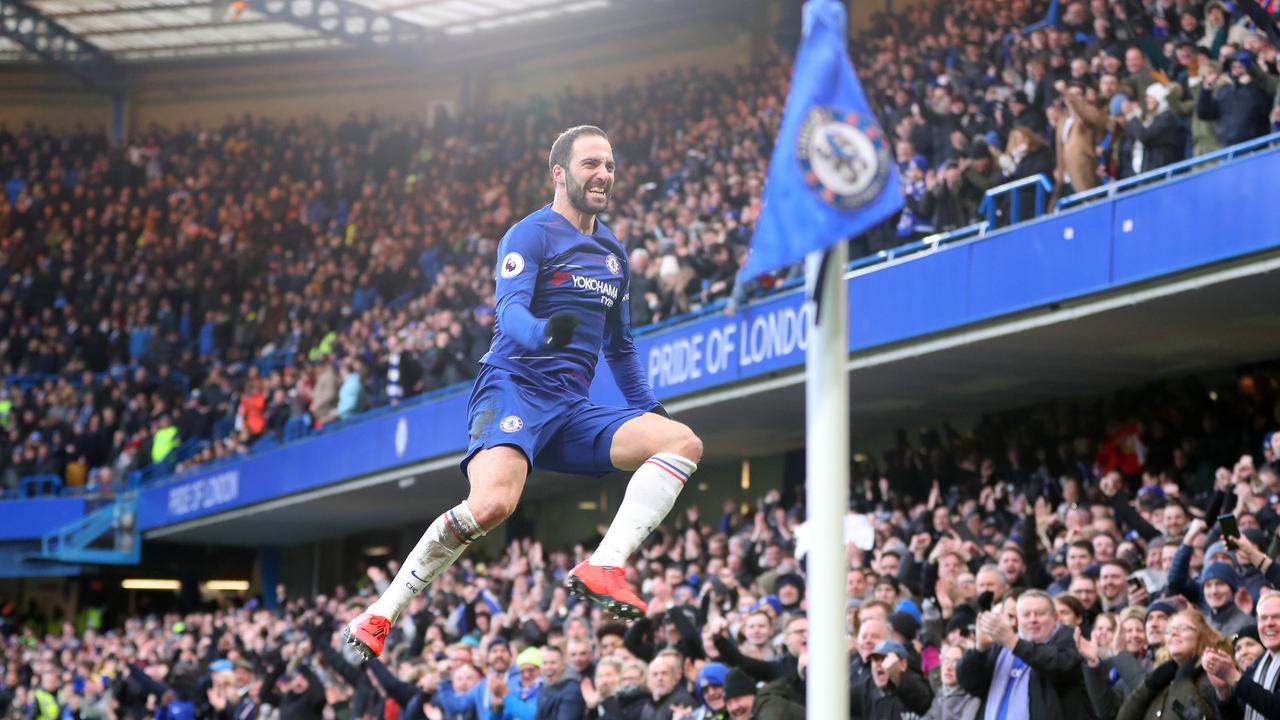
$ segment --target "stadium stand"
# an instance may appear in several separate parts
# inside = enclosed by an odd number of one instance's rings
[[[234,117],[218,127],[152,128],[113,150],[101,133],[0,127],[0,358],[6,378],[0,394],[0,487],[8,497],[110,490],[359,420],[361,412],[467,381],[492,332],[494,246],[510,221],[544,202],[545,138],[588,115],[610,130],[628,177],[619,186],[612,224],[643,276],[631,296],[637,326],[739,305],[785,284],[787,273],[733,286],[759,204],[767,157],[782,110],[788,63],[775,61],[727,75],[680,69],[597,95],[571,91],[552,100],[422,124],[353,115],[341,124]],[[1270,590],[1280,589],[1280,369],[1264,364],[1223,383],[1199,379],[1147,384],[1090,402],[1064,402],[987,415],[969,431],[933,426],[854,466],[852,509],[870,520],[875,550],[849,549],[849,685],[854,718],[969,718],[1152,717],[1193,705],[1199,717],[1235,717],[1274,673],[1229,680],[1280,648]],[[690,508],[653,535],[627,571],[651,604],[649,617],[623,627],[567,596],[561,581],[591,544],[552,549],[520,537],[486,558],[466,557],[416,600],[394,631],[384,661],[362,664],[343,650],[339,630],[397,570],[377,564],[325,596],[224,597],[217,605],[126,609],[117,598],[89,597],[75,620],[0,600],[0,718],[510,718],[804,718],[805,643],[802,499],[773,492],[709,518]],[[900,218],[859,241],[864,255],[1013,212],[1011,203],[980,207],[990,189],[1044,173],[1054,200],[1264,136],[1280,122],[1276,37],[1247,1],[1142,5],[1121,0],[1062,3],[1059,14],[1019,1],[1005,8],[969,0],[881,15],[853,52],[892,138],[910,204]],[[1005,681],[1013,656],[1026,657],[1029,692]],[[1242,534],[1230,541],[1213,519],[1231,511]],[[1229,670],[1207,649],[1230,642]],[[1053,668],[1035,650],[1055,651]]]
[[[614,143],[629,175],[619,184],[614,228],[640,271],[631,303],[636,326],[759,295],[778,283],[769,277],[734,291],[733,280],[755,221],[770,143],[780,118],[787,64],[776,62],[726,75],[679,69],[605,94],[565,93],[553,100],[426,124],[352,116],[334,128],[317,121],[228,120],[221,128],[151,128],[112,153],[101,133],[0,128],[0,176],[8,177],[0,211],[8,276],[0,304],[8,382],[0,489],[7,494],[118,486],[147,467],[149,477],[288,441],[366,410],[468,379],[492,334],[492,252],[509,222],[545,201],[540,172],[546,136],[585,113],[621,129]],[[1026,5],[997,12],[988,24],[978,6],[921,6],[899,15],[877,15],[875,29],[854,45],[856,59],[892,135],[909,204],[895,224],[860,240],[866,253],[997,217],[981,204],[991,188],[1043,173],[1058,198],[1264,135],[1280,117],[1276,43],[1242,11],[1202,27],[1201,11],[1153,13],[1118,3],[1089,8],[1078,2],[1064,8],[1061,22],[1035,28],[1036,10]],[[1194,117],[1189,135],[1173,113]]]
[[[782,65],[727,76],[678,70],[602,97],[571,94],[531,107],[509,108],[477,118],[440,119],[431,127],[353,116],[334,129],[310,120],[282,124],[242,117],[214,130],[151,128],[128,147],[108,154],[101,135],[51,136],[35,129],[0,130],[8,180],[0,225],[10,247],[5,268],[17,282],[4,288],[5,370],[11,376],[4,475],[6,493],[22,490],[21,477],[56,476],[69,488],[102,488],[152,464],[169,470],[245,452],[251,444],[289,439],[375,407],[470,378],[492,335],[494,251],[508,224],[543,203],[544,138],[584,111],[625,129],[614,139],[630,178],[618,184],[616,231],[636,256],[635,323],[641,326],[726,300],[758,207],[768,144],[780,114]],[[651,122],[624,124],[623,117],[650,118]]]
[[[804,516],[802,501],[770,491],[748,509],[729,504],[718,518],[685,511],[652,537],[631,568],[651,602],[649,617],[628,627],[607,622],[593,606],[567,598],[560,581],[590,544],[552,551],[527,538],[514,541],[488,563],[468,557],[415,602],[395,630],[385,660],[362,669],[340,650],[339,628],[396,570],[375,563],[355,582],[313,599],[281,597],[276,611],[231,599],[216,607],[135,617],[100,596],[75,620],[0,603],[0,636],[5,639],[1,717],[43,717],[50,709],[99,717],[141,717],[152,712],[201,717],[255,712],[267,704],[292,717],[534,717],[529,710],[553,695],[586,710],[562,717],[632,717],[635,711],[718,718],[726,696],[746,698],[782,714],[803,701],[805,584],[797,528]],[[1280,425],[1280,368],[1268,365],[1223,385],[1193,379],[1142,386],[1093,401],[1042,406],[990,416],[970,434],[935,426],[856,469],[854,508],[873,519],[877,548],[867,554],[851,546],[849,633],[855,643],[849,680],[859,717],[880,717],[881,709],[974,707],[987,696],[953,671],[962,651],[973,647],[980,593],[993,593],[996,607],[1019,590],[1047,589],[1059,605],[1057,618],[1085,633],[1070,645],[1074,673],[1101,671],[1105,682],[1088,700],[1105,709],[1107,694],[1132,687],[1122,673],[1158,669],[1166,660],[1165,626],[1205,615],[1211,637],[1236,637],[1237,658],[1249,658],[1257,638],[1250,614],[1273,579],[1265,547],[1276,536],[1280,432],[1259,432]],[[1202,520],[1233,510],[1244,537],[1237,541],[1240,571],[1219,562],[1230,551]],[[881,686],[885,641],[898,642],[904,652],[893,691],[876,696],[869,685]]]

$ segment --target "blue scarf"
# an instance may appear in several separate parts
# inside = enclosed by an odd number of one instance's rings
[[[1029,717],[1029,683],[1030,669],[1023,660],[1006,648],[1001,648],[985,705],[984,720],[1015,720]]]

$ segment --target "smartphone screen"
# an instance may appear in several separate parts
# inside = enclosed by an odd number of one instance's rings
[[[1225,538],[1236,538],[1240,537],[1240,532],[1236,518],[1233,513],[1221,515],[1218,519],[1218,523]]]

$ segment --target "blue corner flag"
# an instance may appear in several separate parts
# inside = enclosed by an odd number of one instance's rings
[[[804,35],[797,54],[789,96],[768,173],[761,213],[752,239],[750,256],[738,275],[741,282],[796,262],[812,251],[820,251],[873,227],[903,207],[897,170],[886,141],[867,102],[847,52],[847,15],[840,0],[808,0],[804,7]]]

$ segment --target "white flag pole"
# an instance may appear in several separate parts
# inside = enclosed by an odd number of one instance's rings
[[[844,277],[847,260],[847,242],[834,243],[824,264],[821,252],[810,253],[805,260],[807,285],[817,290],[808,302],[817,302],[810,325],[807,352],[806,405],[806,506],[810,547],[807,558],[808,666],[806,672],[806,717],[826,720],[849,717],[848,661],[845,624],[847,563],[843,526],[848,503],[849,455],[849,393],[847,369],[848,337],[847,289]]]

